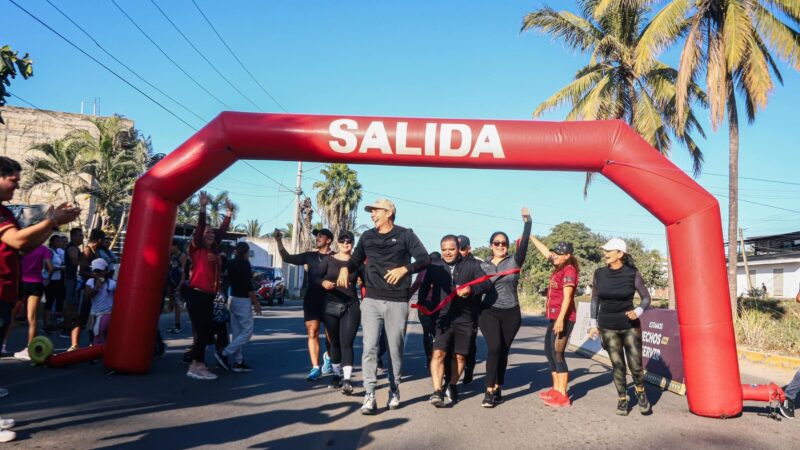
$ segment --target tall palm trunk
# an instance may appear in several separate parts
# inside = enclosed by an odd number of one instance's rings
[[[737,268],[738,264],[737,245],[738,215],[738,167],[739,145],[739,126],[733,82],[729,75],[728,110],[729,134],[729,168],[728,221],[728,278],[731,307],[733,317],[737,317],[738,310],[737,291]]]

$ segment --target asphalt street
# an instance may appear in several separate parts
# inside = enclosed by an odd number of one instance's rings
[[[485,346],[479,337],[479,362],[474,383],[461,388],[462,400],[452,408],[436,409],[427,403],[431,391],[416,313],[410,315],[405,358],[401,409],[390,411],[386,408],[387,392],[385,375],[381,377],[378,415],[365,417],[358,413],[363,393],[356,370],[355,396],[346,396],[327,387],[327,377],[313,384],[304,380],[309,367],[300,302],[288,301],[286,306],[266,308],[263,316],[256,318],[256,336],[245,349],[246,360],[255,370],[248,373],[222,373],[216,382],[187,379],[180,355],[190,340],[187,323],[182,335],[164,334],[170,348],[164,358],[155,360],[150,375],[110,375],[100,363],[87,363],[64,369],[39,367],[7,357],[0,360],[0,384],[12,392],[0,401],[0,416],[16,418],[18,438],[7,447],[61,449],[111,448],[118,449],[187,449],[191,448],[338,449],[367,448],[393,449],[534,448],[796,448],[800,437],[800,419],[778,421],[759,415],[767,410],[762,404],[747,403],[742,416],[725,420],[698,417],[689,412],[685,397],[648,387],[654,413],[644,417],[634,408],[628,417],[615,416],[616,394],[608,367],[568,352],[573,407],[555,410],[543,405],[536,392],[548,387],[550,375],[542,349],[545,324],[543,318],[526,316],[511,353],[504,394],[506,402],[494,409],[481,408]],[[15,330],[8,349],[20,348],[24,333],[21,327]],[[172,323],[169,314],[161,317],[162,332]],[[54,336],[56,347],[66,348],[67,341]],[[745,376],[745,382],[763,382],[768,380]],[[356,342],[356,360],[360,360],[360,337]]]

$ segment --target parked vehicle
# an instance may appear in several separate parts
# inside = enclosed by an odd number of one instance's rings
[[[252,266],[253,276],[253,283],[259,302],[264,303],[271,306],[276,302],[283,305],[286,293],[286,288],[283,275],[281,269],[272,267]]]

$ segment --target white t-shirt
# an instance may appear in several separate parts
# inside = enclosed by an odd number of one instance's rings
[[[63,249],[59,248],[52,252],[52,257],[51,262],[53,266],[54,271],[50,279],[54,281],[61,280],[62,278],[62,271],[64,268],[64,258],[65,254]]]
[[[91,314],[99,314],[111,312],[113,305],[113,298],[116,287],[116,281],[107,279],[104,283],[102,283],[98,289],[98,291],[91,301]],[[91,278],[86,282],[86,286],[94,288],[95,278]]]

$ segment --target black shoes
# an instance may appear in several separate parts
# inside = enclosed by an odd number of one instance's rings
[[[495,393],[494,393],[487,391],[484,396],[484,398],[482,402],[481,401],[481,406],[485,408],[493,408],[497,405],[496,400]]]
[[[494,400],[496,404],[499,404],[503,402],[501,387],[499,387],[495,390],[494,395]]]
[[[794,410],[795,410],[794,401],[790,399],[786,398],[779,406],[779,411],[785,418],[792,419],[795,417]]]
[[[343,395],[348,395],[352,394],[353,390],[350,380],[343,380],[341,384],[341,391]]]
[[[336,389],[340,389],[342,386],[342,379],[339,375],[334,375],[329,385],[329,388]]]
[[[438,390],[431,395],[429,399],[430,404],[437,408],[441,408],[445,406],[445,395],[442,390]]]
[[[458,402],[458,390],[456,385],[450,384],[447,389],[445,399],[445,405],[447,406],[452,405]]]
[[[622,416],[627,416],[629,412],[628,409],[628,402],[627,397],[620,397],[618,400],[617,408],[616,410],[616,414]]]
[[[242,362],[233,364],[232,369],[233,372],[249,372],[253,369],[249,366],[243,361]]]
[[[648,415],[652,412],[650,403],[647,398],[645,390],[639,391],[635,390],[638,402],[639,410],[642,415]]]

